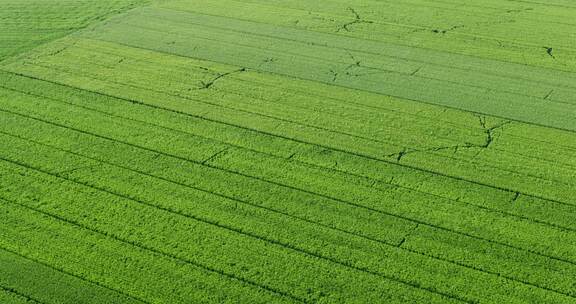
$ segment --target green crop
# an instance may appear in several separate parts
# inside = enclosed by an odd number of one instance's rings
[[[0,1],[0,111],[0,303],[576,303],[576,57],[570,36],[575,25],[576,6],[565,0],[548,3],[476,0],[464,5],[454,0],[362,1],[164,0],[52,1]]]

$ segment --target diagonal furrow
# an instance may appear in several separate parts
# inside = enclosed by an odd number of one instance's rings
[[[106,237],[125,244],[128,244],[134,247],[148,251],[154,254],[166,257],[170,259],[194,266],[220,275],[229,279],[239,281],[245,284],[277,294],[283,297],[289,298],[300,303],[308,303],[304,300],[296,297],[292,295],[268,286],[257,283],[252,281],[221,270],[197,263],[187,258],[180,257],[145,245],[138,242],[124,239],[102,230],[92,228],[70,219],[45,211],[17,202],[2,198],[7,201],[24,208],[68,224]],[[65,272],[66,273],[81,278],[79,276]],[[44,264],[49,267],[54,267],[50,265]],[[146,301],[140,300],[145,303],[148,303]],[[62,269],[58,271],[64,272]],[[27,168],[34,170],[30,167]]]
[[[120,289],[110,287],[100,282],[89,279],[85,277],[65,270],[35,259],[21,254],[10,249],[2,247],[0,247],[1,249],[16,255],[54,270],[61,273],[65,274],[80,280],[103,288],[122,295],[139,302],[148,304],[149,302],[143,299],[127,293]],[[13,203],[12,201],[6,200],[0,197],[0,201],[11,203]],[[29,208],[25,206],[21,207]]]
[[[228,169],[209,165],[206,166],[229,173],[238,175],[243,177],[250,178],[270,184],[313,195],[339,203],[345,204],[372,212],[394,217],[440,230],[458,234],[475,239],[530,253],[574,265],[576,265],[576,262],[564,258],[541,253],[532,249],[523,248],[500,241],[480,237],[466,232],[458,231],[420,220],[408,217],[404,215],[378,209],[327,195],[272,181],[269,181],[262,178],[249,175]],[[55,125],[91,136],[114,142],[121,143],[128,146],[163,155],[172,158],[193,163],[197,163],[196,161],[167,153],[133,144],[96,134],[49,122],[46,123]],[[0,111],[11,113],[20,116],[25,116],[25,115],[3,110]],[[42,121],[42,119],[30,117],[32,119]]]
[[[323,256],[311,251],[299,248],[293,245],[258,235],[252,232],[242,230],[219,222],[198,217],[177,211],[149,202],[137,199],[105,189],[57,175],[45,170],[33,167],[23,163],[0,157],[0,160],[20,166],[24,168],[67,181],[92,189],[110,194],[114,196],[179,216],[185,218],[205,223],[222,229],[227,230],[275,245],[286,248],[298,253],[320,259],[357,271],[380,277],[400,283],[415,288],[421,289],[465,303],[473,303],[457,295],[448,294],[428,287],[419,286],[418,284],[383,274],[364,267],[360,267],[348,262],[341,261],[330,257]],[[30,209],[59,219],[94,232],[100,233],[117,240],[181,261],[210,271],[219,273],[223,275],[267,290],[302,302],[307,302],[306,300],[298,298],[275,288],[257,283],[232,274],[226,274],[223,270],[216,269],[170,253],[162,250],[156,249],[138,242],[123,239],[113,234],[85,226],[75,221],[44,211],[34,208],[3,198],[3,199]]]
[[[505,278],[509,280],[561,294],[569,296],[571,295],[546,287],[543,287],[529,282],[495,272],[486,270],[460,262],[447,259],[437,256],[422,253],[412,249],[401,246],[410,233],[407,234],[400,244],[396,244],[374,239],[355,233],[328,226],[302,218],[280,212],[231,197],[205,190],[185,184],[149,174],[141,171],[107,162],[103,160],[92,158],[64,150],[62,151],[126,170],[133,171],[143,175],[172,183],[180,186],[197,190],[259,208],[276,213],[295,219],[347,234],[383,244],[390,247],[400,247],[401,250],[416,254],[440,261],[446,262],[477,271]],[[163,208],[151,203],[147,203],[141,200],[112,191],[87,183],[74,179],[45,171],[37,168],[33,168],[19,162],[15,162],[15,164],[69,181],[75,183],[127,199],[134,200],[141,203],[156,207],[161,210],[198,220],[204,222],[215,225],[221,228],[227,229],[262,240],[307,254],[343,265],[348,265],[358,270],[366,270],[371,273],[380,274],[369,269],[363,268],[359,268],[351,264],[337,260],[333,258],[322,255],[279,240],[273,239],[232,227],[231,228],[223,224],[195,217],[181,212]],[[412,231],[413,232],[421,225],[430,225],[417,221]],[[5,161],[12,162],[11,160],[5,159]]]
[[[40,300],[34,298],[34,297],[21,292],[13,288],[5,286],[0,285],[0,290],[2,290],[8,293],[11,293],[16,295],[22,298],[26,299],[26,301],[32,303],[45,304],[45,303],[40,301]]]

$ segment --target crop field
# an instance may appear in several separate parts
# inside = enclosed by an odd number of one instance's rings
[[[576,303],[576,2],[569,0],[212,0],[0,0],[0,303],[97,303]]]

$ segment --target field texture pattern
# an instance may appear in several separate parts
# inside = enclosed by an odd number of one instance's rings
[[[97,303],[576,303],[576,2],[569,0],[316,0],[0,0],[0,303]]]

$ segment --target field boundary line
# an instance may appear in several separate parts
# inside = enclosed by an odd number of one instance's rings
[[[341,38],[350,38],[360,40],[370,41],[380,43],[385,43],[391,45],[395,45],[409,48],[418,49],[442,53],[451,54],[459,56],[469,57],[482,60],[502,62],[508,64],[524,66],[532,68],[542,69],[552,71],[571,74],[576,74],[576,71],[568,71],[555,68],[540,66],[531,65],[523,63],[506,61],[499,59],[490,59],[483,57],[452,52],[445,50],[421,47],[415,47],[410,45],[388,42],[372,39],[362,38],[351,36],[340,35],[332,32],[322,32],[314,30],[302,30],[292,27],[281,25],[277,25],[269,23],[246,19],[235,17],[231,17],[197,12],[163,8],[167,10],[177,11],[185,13],[193,13],[201,15],[211,16],[220,18],[231,19],[252,23],[263,24],[271,26],[290,29],[317,33],[334,36]]]
[[[412,78],[419,78],[457,85],[460,86],[518,96],[540,100],[542,96],[531,95],[495,88],[482,87],[482,86],[431,77],[419,75],[413,71],[407,73],[370,66],[360,66],[369,71],[377,71],[373,74],[396,74]],[[280,51],[256,46],[248,44],[244,44],[215,39],[207,38],[199,36],[185,36],[180,33],[165,32],[151,28],[127,23],[125,25],[139,29],[144,29],[148,31],[166,34],[183,37],[192,37],[203,40],[212,41],[217,43],[228,44],[232,46],[239,46],[259,50],[263,50],[275,53],[292,55],[312,59],[319,62],[347,65],[350,62],[332,61],[318,57],[285,51]],[[211,28],[215,28],[230,32],[250,34],[255,36],[272,37],[274,36],[256,34],[249,32],[223,28],[195,23],[190,23],[197,26]],[[556,100],[550,100],[546,99],[548,103],[570,105],[574,106],[576,103]],[[576,91],[576,87],[568,87],[564,85],[550,84],[550,86],[559,87],[572,91]],[[534,81],[498,75],[496,77],[509,78],[515,80],[521,80],[533,83],[543,83]],[[347,50],[342,48],[331,47],[315,44],[316,46],[330,48],[337,50]],[[279,40],[283,40],[294,41],[303,44],[301,41],[276,37]],[[425,65],[435,65],[440,66],[442,65],[424,62]],[[268,73],[274,73],[256,68],[251,68]],[[404,59],[402,60],[409,61],[419,62],[419,61]],[[369,53],[361,51],[353,51],[359,53]],[[391,56],[381,55],[381,56],[395,58]],[[320,81],[310,80],[311,81],[325,83]],[[455,67],[450,67],[453,69],[460,69]],[[103,40],[106,41],[116,43],[113,41]],[[206,59],[202,60],[211,61]],[[479,73],[488,74],[483,72]],[[383,94],[377,93],[374,94]]]
[[[291,88],[289,92],[295,92],[302,95],[314,98],[320,98],[326,100],[331,100],[335,102],[344,103],[353,107],[359,107],[366,111],[371,111],[371,113],[383,112],[387,113],[391,113],[423,119],[432,120],[431,118],[414,113],[404,111],[373,104],[367,104],[359,103],[349,100],[335,98],[334,96],[326,96],[296,89]],[[231,77],[230,79],[236,82],[251,83],[262,87],[277,88],[277,86],[259,81],[255,81],[254,78],[248,79],[244,79],[236,77]],[[471,129],[468,125],[455,123],[447,120],[435,120],[445,125],[450,125],[460,129]],[[75,48],[94,52],[107,55],[114,55],[114,53],[98,50],[96,51],[76,45]],[[131,60],[144,63],[157,64],[151,61],[147,61],[143,59],[137,59],[131,58]],[[93,63],[94,65],[109,68],[109,66],[101,64]],[[258,73],[268,73],[268,72],[257,70],[252,70]],[[512,137],[525,139],[529,138],[512,135]],[[266,99],[258,99],[270,103],[274,102]],[[565,147],[568,149],[576,150],[576,147]],[[167,56],[178,57],[177,55],[163,54]],[[162,92],[157,90],[152,90],[149,88],[145,89],[157,92]],[[365,92],[369,94],[381,95],[377,93]],[[107,80],[106,82],[119,83],[115,81]],[[77,75],[77,74],[70,72],[66,72],[71,75]],[[179,67],[177,66],[172,66],[176,71]],[[198,68],[203,68],[199,65],[193,65]],[[347,90],[351,88],[342,87],[342,89]],[[50,67],[50,69],[59,70],[54,67]],[[95,78],[90,76],[83,76],[87,78]],[[277,77],[285,77],[280,75],[274,75]],[[494,116],[486,114],[485,116],[495,117]],[[0,70],[0,72],[8,72],[5,70]],[[535,141],[541,141],[537,139],[531,139]],[[148,51],[152,53],[156,51]],[[303,108],[298,106],[298,109]],[[458,113],[462,115],[464,113]],[[341,115],[333,114],[339,116]]]
[[[293,89],[291,91],[295,92],[311,97],[333,100],[337,102],[345,102],[351,105],[374,110],[401,115],[410,116],[427,119],[433,122],[433,120],[425,116],[421,116],[417,114],[379,106],[357,103],[316,94],[299,90]],[[170,93],[149,88],[142,88],[135,85],[125,84],[110,80],[105,81],[91,76],[77,74],[66,70],[48,66],[39,65],[37,66],[55,70],[64,71],[70,75],[76,75],[104,82],[138,88],[170,96]],[[275,86],[257,81],[250,81],[239,78],[232,78],[233,80],[238,82],[255,83],[255,84],[267,87],[276,88]],[[461,124],[457,124],[444,120],[437,120],[437,122],[453,126],[460,129],[474,129],[474,128]],[[497,150],[505,152],[548,162],[556,162],[547,159],[520,154],[509,151],[498,149]],[[550,142],[545,142],[538,139],[528,138],[515,135],[509,135],[513,137],[524,140],[531,140],[548,144]],[[193,101],[202,103],[201,101],[191,98],[172,94],[172,96]],[[50,83],[57,85],[66,86],[65,84],[36,79],[37,80]],[[29,93],[10,88],[4,86],[0,86],[3,88],[27,94]],[[576,147],[562,146],[564,149],[571,150],[576,150]],[[90,91],[76,87],[68,86],[70,88],[75,88],[76,90],[90,92]],[[273,103],[272,101],[263,99],[257,99],[264,102]],[[1,70],[0,72],[15,74],[17,73]],[[108,52],[96,51],[102,54],[113,54]],[[149,62],[149,61],[134,59],[132,60],[143,62]],[[255,70],[259,73],[267,73],[267,72]],[[486,114],[487,117],[494,117],[496,116]],[[105,65],[94,64],[103,67],[108,67]],[[259,116],[260,114],[252,112],[248,112]],[[76,46],[77,48],[84,49],[86,48]],[[537,126],[543,128],[551,128],[549,127]],[[442,139],[448,139],[444,137],[438,137]],[[293,108],[301,109],[301,107],[295,107]],[[372,94],[378,94],[376,93],[366,92]],[[24,77],[30,78],[28,75]],[[171,55],[176,57],[178,55]],[[336,116],[340,115],[334,114]]]
[[[98,24],[105,22],[114,17],[123,14],[130,12],[130,11],[138,8],[143,7],[151,3],[150,0],[139,0],[140,3],[135,2],[137,1],[130,2],[125,5],[114,10],[107,11],[100,15],[95,15],[91,17],[91,22],[88,22],[82,26],[77,26],[73,28],[73,30],[58,37],[51,39],[41,39],[42,42],[29,49],[11,54],[3,58],[0,58],[0,66],[4,64],[19,60],[22,57],[34,52],[38,48],[53,42],[58,41],[77,34],[77,33],[95,26]]]
[[[361,40],[370,41],[392,45],[396,45],[409,48],[431,51],[441,53],[451,54],[459,56],[469,57],[489,61],[493,61],[502,62],[508,64],[525,66],[527,67],[571,74],[576,74],[576,71],[567,71],[554,68],[532,65],[516,62],[506,61],[499,59],[490,59],[483,57],[476,56],[453,52],[445,50],[436,49],[421,47],[417,47],[409,45],[390,42],[386,41],[356,37],[352,36],[341,35],[331,32],[323,32],[312,30],[300,30],[300,29],[283,25],[278,25],[270,23],[235,17],[228,17],[224,16],[198,12],[164,8],[164,9],[186,13],[191,13],[221,18],[238,20],[246,22],[269,25],[270,26],[316,33],[324,34],[343,38],[343,37]]]
[[[252,2],[252,6],[259,6],[265,9],[268,8],[278,8],[286,10],[298,11],[304,13],[315,13],[322,16],[325,16],[341,18],[345,20],[350,17],[350,16],[324,11],[311,11],[301,8],[289,7],[282,5],[272,5],[260,2],[256,3]],[[503,39],[497,37],[487,36],[477,34],[465,33],[459,32],[461,33],[452,33],[456,35],[480,39],[482,40],[501,41],[509,43],[516,46],[525,47],[532,47],[537,48],[541,45],[531,44],[529,42],[523,41],[519,42]],[[421,30],[429,30],[431,31],[435,29],[427,26],[394,22],[380,22],[375,19],[365,20],[369,23],[379,25],[379,28],[390,26],[398,28]],[[566,46],[560,46],[564,49],[568,49],[573,54],[576,50],[576,49]],[[178,11],[183,11],[178,9],[173,9],[160,6],[162,9]],[[428,5],[420,5],[420,7],[432,7]],[[383,33],[387,36],[387,32],[380,31],[377,33]],[[227,0],[229,1],[238,3],[240,1],[232,0]],[[569,27],[574,27],[576,26],[570,23]],[[545,23],[551,23],[547,20],[544,20]],[[229,18],[226,16],[219,16],[223,18]],[[467,15],[474,15],[472,12]],[[197,13],[194,11],[190,11],[188,12]],[[491,15],[489,14],[481,14],[484,15]],[[400,3],[401,5],[406,3]],[[444,7],[439,9],[445,9]],[[451,10],[450,8],[445,10]],[[235,16],[230,18],[236,18]]]

